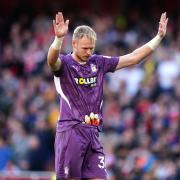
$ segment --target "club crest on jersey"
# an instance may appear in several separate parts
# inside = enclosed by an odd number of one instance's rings
[[[91,64],[91,68],[92,72],[97,72],[97,68],[95,64]]]

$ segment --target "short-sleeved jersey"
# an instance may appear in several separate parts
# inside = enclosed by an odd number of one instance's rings
[[[104,76],[107,72],[111,72],[115,71],[115,69],[119,60],[119,57],[113,57],[98,55],[92,55],[86,64],[81,64],[74,60],[71,54],[64,55],[60,54],[61,63],[61,67],[59,71],[54,72],[54,80],[56,89],[60,96],[60,120],[67,121],[71,120],[84,121],[85,115],[90,115],[91,112],[98,115],[102,122],[102,115],[103,93],[103,84]]]

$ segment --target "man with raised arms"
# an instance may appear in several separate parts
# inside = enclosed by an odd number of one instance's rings
[[[130,53],[119,57],[113,57],[93,54],[96,42],[96,33],[91,27],[84,25],[76,27],[73,34],[72,41],[73,52],[66,55],[61,54],[61,46],[64,38],[68,31],[69,20],[64,21],[63,14],[58,12],[53,23],[55,38],[49,49],[47,59],[48,64],[54,74],[54,78],[56,89],[60,96],[60,117],[57,124],[55,144],[55,167],[57,180],[64,179],[81,179],[102,180],[107,179],[105,163],[105,156],[101,145],[98,138],[98,131],[100,131],[103,120],[102,112],[103,94],[103,82],[105,74],[123,68],[140,63],[141,61],[155,50],[162,40],[166,33],[166,28],[168,20],[165,13],[162,14],[160,19],[158,31],[157,35],[151,40],[142,46]]]

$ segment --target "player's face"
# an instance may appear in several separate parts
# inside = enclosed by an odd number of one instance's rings
[[[77,60],[81,62],[87,62],[88,60],[91,56],[94,51],[95,45],[95,40],[87,38],[88,37],[84,37],[80,39],[74,39],[72,43],[73,48],[73,52],[76,58],[76,60]]]

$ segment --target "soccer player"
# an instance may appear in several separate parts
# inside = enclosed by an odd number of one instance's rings
[[[48,64],[54,74],[54,78],[55,86],[61,98],[60,101],[60,117],[56,128],[55,151],[55,162],[56,176],[57,180],[64,179],[81,179],[102,180],[107,178],[105,166],[105,156],[103,152],[103,148],[100,143],[98,137],[98,133],[101,129],[103,119],[102,115],[103,91],[103,80],[106,73],[121,69],[122,68],[140,63],[143,59],[155,50],[165,35],[168,19],[165,12],[162,14],[160,19],[158,32],[155,37],[144,45],[130,53],[119,57],[111,57],[93,54],[96,42],[96,33],[91,27],[83,25],[75,28],[72,39],[73,52],[66,55],[61,54],[61,46],[64,38],[68,31],[69,20],[64,21],[63,14],[58,12],[53,23],[55,38],[49,49],[47,57]]]

